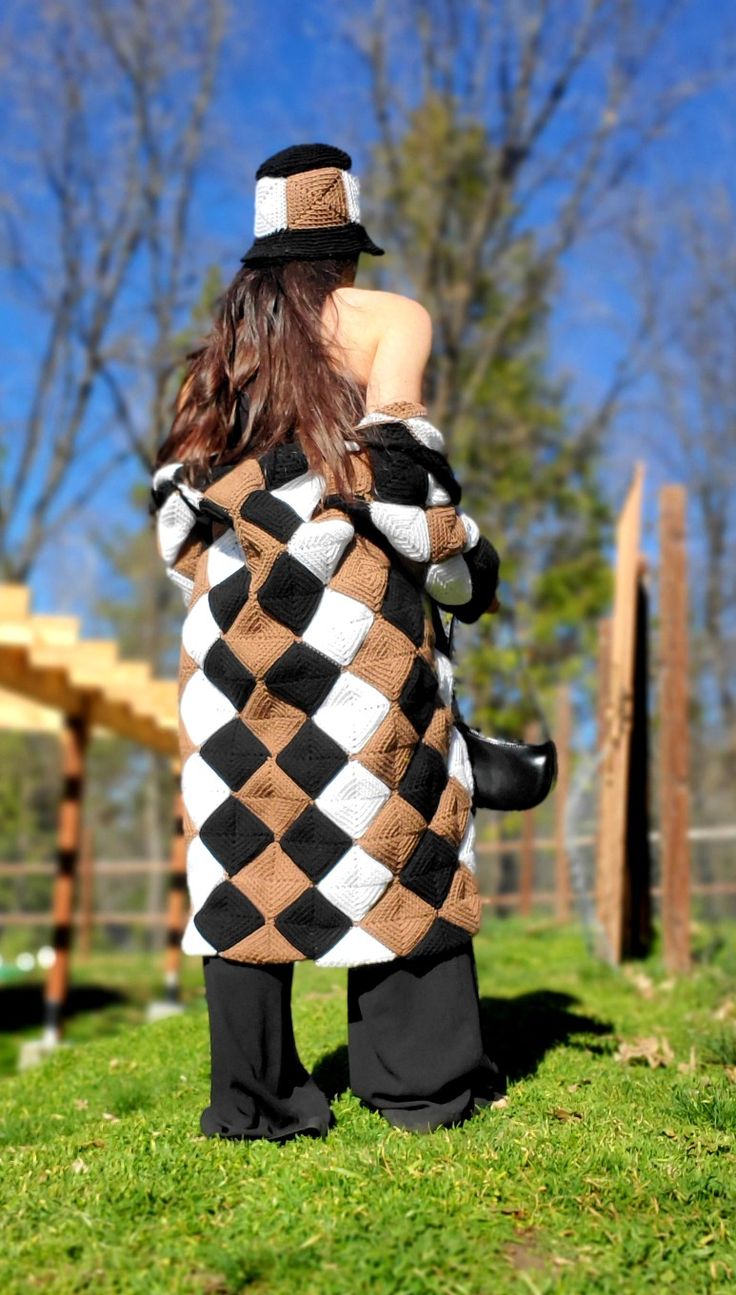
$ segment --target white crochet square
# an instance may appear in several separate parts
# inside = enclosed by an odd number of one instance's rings
[[[427,448],[443,453],[445,449],[445,442],[442,432],[430,422],[428,418],[424,416],[408,417],[403,420],[416,439]]]
[[[175,488],[157,513],[157,535],[160,554],[164,562],[168,565],[174,561],[197,519],[192,509]]]
[[[325,482],[323,476],[317,472],[308,471],[293,479],[282,486],[273,489],[269,492],[275,497],[290,505],[304,521],[309,521],[321,497]]]
[[[372,685],[346,670],[338,678],[325,699],[313,715],[313,721],[348,753],[354,753],[360,750],[377,729],[390,710],[391,701]]]
[[[451,705],[454,682],[454,673],[452,664],[449,658],[438,650],[434,650],[434,657],[435,670],[439,684],[438,693],[444,705]]]
[[[446,489],[439,484],[433,474],[428,473],[428,487],[426,501],[426,506],[444,506],[451,503],[451,498]]]
[[[188,757],[183,766],[181,776],[181,788],[183,800],[188,813],[198,829],[217,808],[227,800],[230,795],[230,788],[196,751]]]
[[[343,170],[341,173],[347,202],[348,214],[348,219],[352,222],[360,222],[359,194],[359,178],[349,172]]]
[[[257,180],[255,187],[255,207],[254,232],[256,237],[262,237],[287,228],[286,178],[266,176]]]
[[[422,507],[410,505],[385,503],[373,500],[369,505],[371,520],[401,554],[415,561],[427,561],[431,553],[431,544],[426,514]]]
[[[385,961],[394,959],[397,955],[368,932],[359,927],[353,927],[324,954],[314,960],[317,966],[353,966]]]
[[[187,885],[192,906],[195,911],[202,907],[211,892],[228,875],[223,867],[202,842],[201,838],[198,834],[188,843],[186,865]]]
[[[464,525],[467,536],[467,540],[463,547],[463,551],[467,551],[472,548],[478,543],[480,536],[479,527],[473,518],[461,509],[458,509],[458,514]]]
[[[201,934],[194,924],[194,914],[192,914],[187,923],[181,941],[181,950],[184,954],[193,956],[216,955],[218,951]]]
[[[425,587],[428,593],[439,602],[452,606],[466,604],[472,596],[472,580],[468,566],[461,554],[457,554],[428,566],[425,577]]]
[[[354,922],[359,921],[378,900],[392,878],[390,870],[366,853],[360,846],[354,845],[338,862],[316,886],[319,891]]]
[[[211,587],[223,581],[246,564],[245,554],[237,535],[233,529],[229,528],[215,539],[207,550],[207,579]]]
[[[231,701],[199,669],[189,679],[182,692],[180,703],[181,718],[192,741],[198,746],[238,713]]]
[[[451,730],[447,764],[449,777],[454,777],[468,793],[472,799],[474,788],[471,764],[465,740],[457,728],[453,726]]]
[[[196,601],[189,611],[182,624],[182,642],[187,653],[201,668],[208,650],[220,636],[220,629],[211,613],[208,595],[204,592]]]
[[[184,604],[188,608],[190,604],[194,586],[194,581],[183,573],[178,571],[172,567],[165,567],[165,575],[176,585],[180,588]]]
[[[472,873],[476,873],[476,859],[474,850],[476,834],[475,821],[472,812],[468,818],[466,829],[459,847],[458,854],[459,861],[465,865]]]
[[[350,522],[332,518],[323,521],[303,522],[289,539],[287,546],[288,552],[297,559],[325,584],[331,577],[344,551],[354,534],[354,529]]]
[[[314,802],[320,810],[355,840],[363,834],[390,796],[390,789],[379,779],[357,761],[351,761],[343,767],[327,785]]]
[[[326,589],[311,620],[302,635],[303,641],[339,664],[346,665],[352,661],[375,619],[374,614],[366,605],[355,599],[338,591]]]

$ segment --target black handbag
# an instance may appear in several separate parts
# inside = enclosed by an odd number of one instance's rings
[[[504,811],[529,810],[543,802],[555,784],[558,770],[556,745],[549,735],[543,743],[533,744],[490,737],[473,728],[463,719],[453,691],[452,706],[455,726],[464,738],[472,770],[474,788],[473,807]],[[448,656],[452,657],[455,620],[454,614],[451,618],[449,634],[442,629]]]

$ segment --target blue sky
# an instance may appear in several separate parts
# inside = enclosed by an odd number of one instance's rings
[[[218,129],[218,146],[209,153],[197,192],[191,228],[192,266],[203,270],[207,262],[218,262],[227,281],[252,237],[253,172],[263,157],[287,144],[310,139],[324,139],[348,148],[360,175],[371,141],[364,77],[336,35],[339,12],[337,5],[258,0],[256,6],[238,9],[237,23],[223,53],[212,119]],[[552,366],[569,377],[573,399],[585,405],[604,387],[633,316],[628,271],[614,242],[601,236],[582,244],[568,257],[551,324]],[[676,120],[648,160],[638,170],[635,183],[655,201],[673,186],[686,189],[732,179],[725,161],[732,148],[733,84],[723,83],[705,90]],[[43,343],[43,323],[7,286],[0,302],[0,328],[7,365],[0,389],[11,453],[13,420],[19,417],[28,400],[28,375]],[[84,611],[84,591],[102,575],[84,525],[62,537],[59,551],[41,561],[33,583],[36,609]],[[676,28],[667,74],[691,66],[703,49],[726,57],[730,0],[694,6]],[[607,476],[613,497],[619,497],[640,439],[635,420],[623,418],[610,447]],[[134,464],[105,485],[90,509],[96,524],[101,516],[123,523],[132,519],[127,490],[141,472]],[[40,189],[29,213],[29,228],[42,258],[46,233],[45,196]],[[23,122],[9,122],[13,158],[6,154],[5,185],[12,188],[23,166],[15,157]],[[19,32],[34,17],[26,6],[17,5],[8,19]],[[649,465],[652,486],[662,474],[656,460]],[[108,452],[102,429],[98,451],[100,462]],[[650,488],[649,525],[653,519]]]

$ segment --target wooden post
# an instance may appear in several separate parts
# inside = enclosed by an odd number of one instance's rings
[[[570,880],[565,838],[566,812],[569,789],[571,726],[571,705],[569,685],[561,685],[558,691],[556,714],[556,729],[555,738],[558,755],[558,775],[555,793],[555,913],[558,921],[565,922],[570,919]]]
[[[175,783],[170,861],[165,960],[165,987],[166,999],[171,1002],[178,1002],[180,993],[181,943],[185,923],[187,903],[186,850],[183,828],[183,803],[178,762],[172,762]]]
[[[651,918],[651,858],[649,842],[649,761],[648,650],[649,628],[648,594],[644,578],[644,566],[641,562],[637,580],[632,705],[624,862],[624,884],[622,926],[622,957],[644,957],[650,951],[652,939]]]
[[[62,793],[59,811],[57,845],[57,869],[53,893],[53,944],[55,957],[46,978],[44,1011],[44,1042],[58,1043],[62,1032],[62,1014],[68,991],[75,881],[81,843],[85,756],[88,737],[88,723],[86,713],[66,714],[61,736],[62,768]]]
[[[80,858],[80,894],[78,940],[78,955],[88,961],[91,951],[91,941],[94,918],[94,887],[93,842],[92,831],[88,828],[82,828],[82,848]]]
[[[688,663],[688,598],[686,544],[686,489],[678,484],[662,487],[660,498],[660,739],[661,903],[664,959],[669,972],[687,972],[690,967],[690,866],[688,835],[689,820]]]
[[[533,809],[522,813],[522,824],[519,869],[519,913],[523,916],[529,916],[532,910],[534,882],[535,848],[535,822]],[[532,743],[539,742],[539,726],[533,723],[528,725],[525,734],[525,741]]]
[[[642,494],[644,469],[639,462],[617,525],[614,609],[612,622],[604,736],[604,756],[601,767],[596,879],[596,901],[598,921],[598,954],[614,966],[622,960],[625,889],[625,859],[633,696],[633,685]]]

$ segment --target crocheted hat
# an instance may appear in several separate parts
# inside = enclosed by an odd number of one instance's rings
[[[350,257],[362,251],[381,256],[384,251],[372,241],[360,221],[359,202],[359,180],[349,172],[353,161],[346,151],[324,144],[302,144],[283,149],[262,163],[256,173],[254,242],[241,259],[242,263],[254,266],[296,259],[317,259]]]

